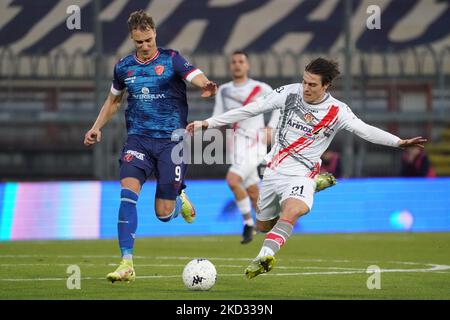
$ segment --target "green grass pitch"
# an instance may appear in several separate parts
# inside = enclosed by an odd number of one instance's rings
[[[247,280],[243,273],[250,260],[258,253],[264,237],[261,233],[255,236],[254,242],[241,246],[239,236],[218,236],[163,238],[137,238],[135,246],[135,266],[137,277],[135,283],[108,283],[105,278],[107,273],[114,270],[119,261],[117,240],[109,240],[0,242],[0,299],[88,299],[213,300],[362,299],[450,299],[450,233],[371,233],[367,234],[294,234],[278,254],[275,268],[269,273]],[[214,263],[218,272],[217,282],[211,290],[203,292],[189,291],[184,287],[181,276],[184,265],[192,259],[198,257],[206,258]],[[67,289],[67,280],[70,275],[66,269],[71,265],[79,265],[81,272],[81,289]],[[365,272],[371,264],[381,268],[380,289],[367,289],[367,282],[372,273]]]

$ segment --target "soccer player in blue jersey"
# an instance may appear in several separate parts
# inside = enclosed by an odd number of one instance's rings
[[[132,13],[128,20],[128,27],[137,52],[123,58],[115,65],[112,85],[108,96],[93,126],[85,135],[84,144],[89,146],[101,141],[101,129],[112,117],[120,107],[125,90],[128,92],[128,107],[125,113],[128,136],[120,160],[121,201],[118,220],[118,235],[122,261],[117,269],[106,276],[109,281],[134,281],[136,277],[132,259],[135,234],[137,227],[137,214],[136,205],[142,185],[153,173],[157,180],[155,211],[159,220],[167,222],[177,217],[180,213],[189,224],[195,219],[195,209],[183,190],[186,167],[186,163],[176,164],[171,159],[172,149],[180,142],[171,140],[173,131],[186,127],[188,110],[185,80],[202,90],[201,97],[210,97],[216,94],[217,85],[206,77],[201,71],[192,65],[175,50],[158,48],[156,42],[156,29],[152,17],[141,10]]]

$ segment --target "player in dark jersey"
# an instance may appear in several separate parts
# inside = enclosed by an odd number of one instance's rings
[[[152,18],[141,10],[132,13],[128,20],[128,27],[137,52],[121,59],[114,67],[114,76],[110,92],[93,126],[85,135],[84,144],[89,146],[101,141],[101,129],[112,117],[120,106],[125,90],[128,92],[128,105],[125,114],[128,137],[122,152],[120,160],[121,201],[118,220],[118,232],[119,244],[122,255],[122,261],[117,269],[106,276],[109,281],[135,281],[135,273],[132,259],[135,234],[137,227],[137,215],[136,206],[141,188],[147,179],[154,174],[157,180],[157,186],[155,198],[155,212],[159,220],[167,222],[177,217],[180,213],[188,223],[194,222],[195,210],[184,192],[184,183],[186,164],[174,163],[171,157],[172,148],[180,142],[172,136],[174,131],[186,128],[188,109],[185,79],[202,90],[201,97],[211,97],[217,92],[217,85],[206,77],[203,72],[193,66],[176,51],[156,47],[156,29]]]

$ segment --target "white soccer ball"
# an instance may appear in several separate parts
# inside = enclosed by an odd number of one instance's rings
[[[191,290],[198,290],[203,291],[208,290],[213,287],[216,281],[217,275],[216,268],[209,260],[200,258],[191,261],[185,266],[182,275],[183,281],[186,287]]]

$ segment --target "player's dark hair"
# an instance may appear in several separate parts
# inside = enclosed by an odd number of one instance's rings
[[[331,84],[334,79],[340,74],[338,63],[335,61],[329,60],[319,57],[312,61],[305,67],[305,71],[314,74],[321,76],[322,85]]]
[[[233,55],[240,54],[244,55],[247,59],[249,58],[247,53],[244,51],[240,50],[236,50],[231,54]]]
[[[144,10],[139,10],[131,13],[129,17],[127,22],[130,33],[133,30],[137,30],[144,31],[150,29],[155,29],[155,24],[152,17],[147,14]]]

